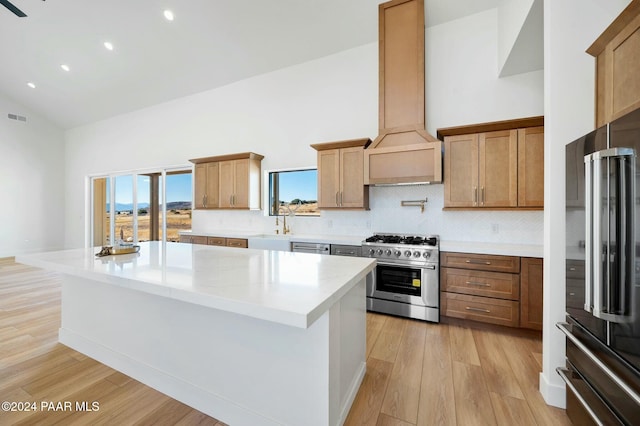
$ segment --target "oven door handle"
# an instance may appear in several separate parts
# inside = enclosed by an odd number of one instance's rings
[[[426,265],[424,268],[426,269],[435,270],[436,270],[436,265]]]

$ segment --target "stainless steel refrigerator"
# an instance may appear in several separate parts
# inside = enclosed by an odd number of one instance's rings
[[[567,231],[566,272],[566,322],[556,325],[566,336],[567,368],[559,368],[558,372],[567,383],[567,413],[575,424],[640,424],[640,164],[640,110],[636,110],[578,139],[566,146],[566,227]]]

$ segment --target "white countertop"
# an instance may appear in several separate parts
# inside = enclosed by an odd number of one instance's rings
[[[370,235],[329,235],[325,234],[321,235],[307,234],[271,234],[272,237],[280,239],[287,239],[292,242],[314,242],[332,244],[359,245]],[[180,231],[180,235],[214,236],[228,238],[247,238],[257,237],[264,238],[266,234],[257,231],[235,230],[215,230],[204,232]]]
[[[440,251],[467,253],[487,254],[498,255],[543,258],[543,245],[508,244],[499,243],[467,242],[440,240]]]
[[[182,301],[306,329],[375,267],[375,261],[366,258],[333,256],[174,243],[146,242],[141,244],[140,253],[96,258],[99,248],[77,249],[16,256],[17,262],[109,284],[133,289]]]

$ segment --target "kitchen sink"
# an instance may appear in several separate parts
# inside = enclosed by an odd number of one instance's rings
[[[248,248],[262,249],[264,250],[291,251],[290,242],[291,235],[273,234],[257,234],[259,235],[248,236]]]

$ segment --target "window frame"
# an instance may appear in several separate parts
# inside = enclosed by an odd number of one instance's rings
[[[161,187],[160,196],[162,200],[166,200],[166,179],[168,175],[190,172],[192,176],[191,195],[192,209],[194,200],[194,180],[195,172],[193,164],[152,168],[138,169],[87,175],[85,181],[85,247],[89,248],[95,246],[94,237],[94,181],[97,179],[107,179],[109,183],[110,215],[112,219],[110,222],[110,238],[109,245],[115,244],[115,211],[116,207],[115,198],[115,181],[117,177],[124,176],[131,176],[132,180],[133,229],[134,243],[138,243],[138,190],[137,186],[138,177],[151,174],[158,174],[161,179]],[[162,218],[161,229],[162,237],[160,241],[163,243],[167,243],[167,225],[166,221],[167,209],[167,202],[163,201],[161,210]]]
[[[317,166],[307,166],[305,167],[300,167],[288,168],[265,170],[264,173],[264,204],[266,207],[264,210],[264,216],[270,217],[283,216],[280,214],[273,214],[271,192],[271,174],[275,173],[303,171],[315,170],[317,175],[318,170]],[[319,209],[317,214],[312,214],[298,215],[294,213],[294,216],[299,217],[308,217],[313,218],[320,217],[321,212]],[[316,198],[317,196],[317,188],[316,190]],[[317,187],[317,180],[316,185]]]

